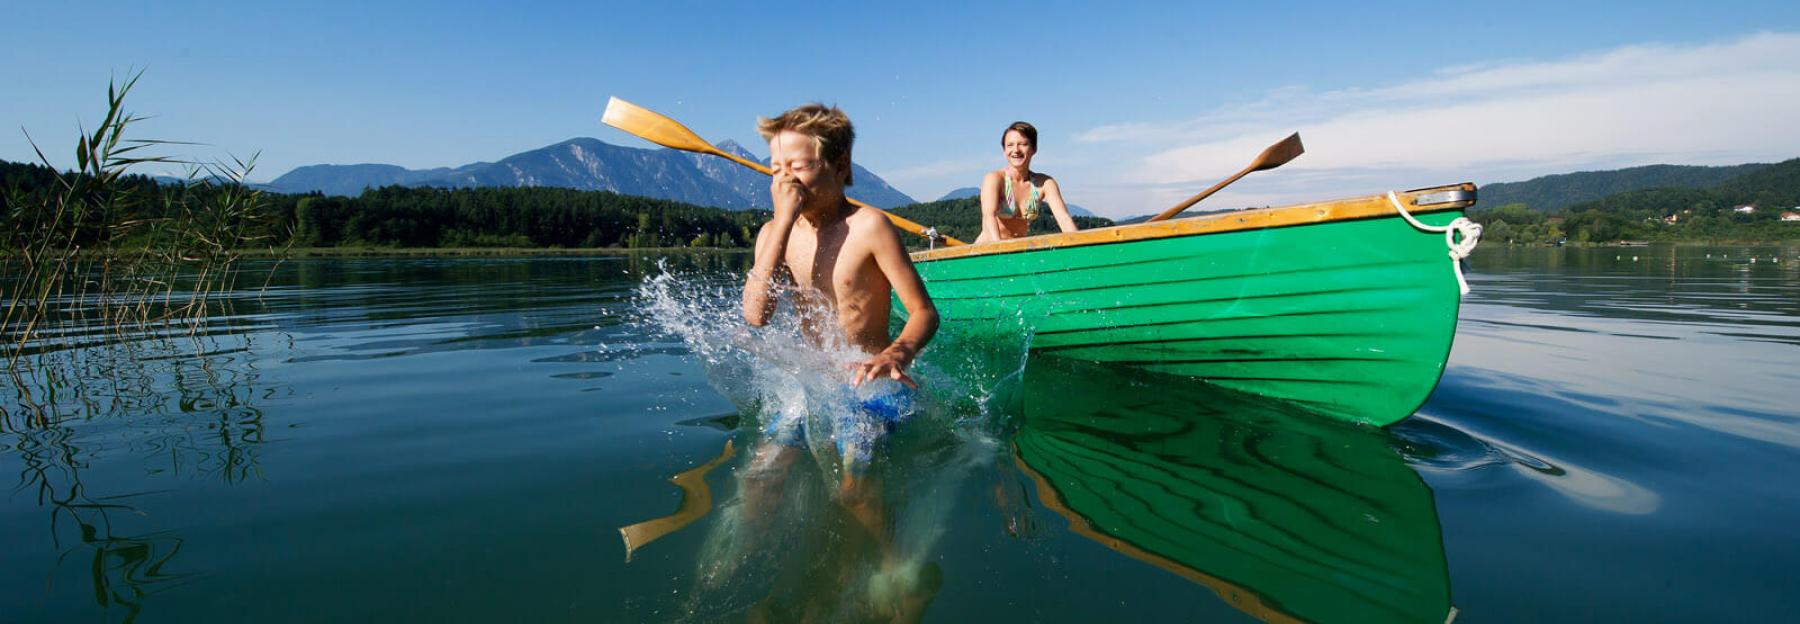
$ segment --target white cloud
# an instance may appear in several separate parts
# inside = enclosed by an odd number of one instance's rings
[[[1588,168],[1612,168],[1654,163],[1717,164],[1778,160],[1800,156],[1800,33],[1767,33],[1701,46],[1635,45],[1561,60],[1499,62],[1441,70],[1419,81],[1318,93],[1292,88],[1276,91],[1259,101],[1222,108],[1195,118],[1168,123],[1137,122],[1095,127],[1077,136],[1095,148],[1157,150],[1149,156],[1132,161],[1114,178],[1121,183],[1099,191],[1115,206],[1157,205],[1179,199],[1243,167],[1259,150],[1297,128],[1304,137],[1308,153],[1279,171],[1254,174],[1208,205],[1216,207],[1281,203],[1464,181],[1499,182]],[[1119,215],[1151,211],[1120,210]]]

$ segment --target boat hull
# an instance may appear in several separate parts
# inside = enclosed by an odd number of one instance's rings
[[[1289,401],[1334,418],[1380,426],[1405,418],[1422,404],[1441,376],[1454,333],[1460,296],[1443,235],[1416,230],[1380,196],[1006,241],[1004,249],[952,248],[915,253],[915,263],[949,331],[1001,340],[1027,339],[1032,352],[1130,366],[1202,379],[1219,386]],[[1473,187],[1466,184],[1470,199],[1414,209],[1420,222],[1440,226],[1453,221],[1472,200]],[[1402,194],[1406,201],[1419,201],[1456,186]]]

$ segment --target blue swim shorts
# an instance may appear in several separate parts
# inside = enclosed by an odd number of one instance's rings
[[[865,469],[873,458],[874,451],[884,439],[910,417],[914,410],[913,391],[902,384],[890,382],[872,390],[847,389],[840,408],[829,410],[833,429],[831,434],[845,466],[855,470]],[[778,445],[796,448],[807,447],[806,411],[803,406],[790,402],[775,410],[762,432]]]

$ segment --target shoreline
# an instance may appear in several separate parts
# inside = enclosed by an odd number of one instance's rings
[[[1770,241],[1750,240],[1728,240],[1724,241],[1708,240],[1603,242],[1599,243],[1590,242],[1584,243],[1570,242],[1560,246],[1549,243],[1511,243],[1483,241],[1478,249],[1485,246],[1530,248],[1537,247],[1551,248],[1560,247],[1587,248],[1630,247],[1634,248],[1649,247],[1719,246],[1753,246],[1800,247],[1800,240],[1783,239]]]
[[[441,248],[334,247],[271,249],[263,248],[239,251],[243,257],[290,257],[371,257],[394,256],[414,257],[437,256],[476,257],[577,256],[618,256],[651,253],[694,252],[734,252],[749,253],[750,249],[706,247],[600,248],[515,248],[507,247]]]

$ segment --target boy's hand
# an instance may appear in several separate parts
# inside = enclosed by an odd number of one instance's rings
[[[806,190],[795,175],[785,169],[778,168],[772,173],[771,192],[774,208],[774,220],[778,223],[791,226],[796,220],[806,197]]]
[[[911,388],[917,389],[917,383],[903,371],[912,359],[901,349],[891,347],[867,360],[849,366],[856,371],[852,386],[859,386],[863,383],[884,377],[897,381]]]

